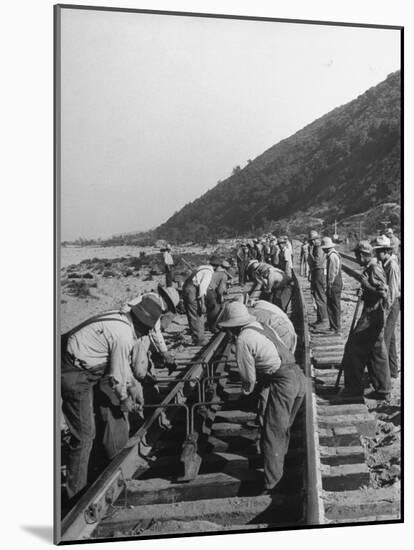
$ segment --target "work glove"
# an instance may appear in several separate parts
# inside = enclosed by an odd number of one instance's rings
[[[125,413],[129,413],[133,411],[135,407],[133,401],[130,396],[126,398],[121,400],[120,403],[120,407],[121,411]]]
[[[137,381],[134,379],[130,386],[127,389],[128,395],[130,396],[134,403],[141,405],[144,403],[143,389],[141,383]]]
[[[170,351],[166,351],[162,353],[162,356],[165,364],[170,365],[175,363],[175,355]]]

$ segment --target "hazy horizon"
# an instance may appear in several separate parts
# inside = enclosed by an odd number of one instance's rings
[[[61,180],[62,240],[105,237],[115,234],[149,230],[164,222],[174,213],[231,175],[234,166],[241,166],[333,109],[350,101],[385,79],[390,73],[400,69],[400,33],[395,30],[169,16],[62,9],[62,165]]]

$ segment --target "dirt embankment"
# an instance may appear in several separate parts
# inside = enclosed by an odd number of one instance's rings
[[[61,307],[60,312],[61,332],[65,332],[92,315],[112,309],[116,309],[129,300],[143,293],[156,289],[159,283],[165,285],[164,267],[161,254],[142,254],[138,257],[123,257],[112,259],[93,258],[84,260],[77,264],[70,265],[61,269]],[[173,254],[175,263],[175,286],[179,288],[193,269],[200,265],[208,263],[208,259],[211,255],[211,249],[201,249],[197,252],[185,253],[178,255]],[[213,251],[223,259],[234,263],[234,251],[229,247],[220,247]]]

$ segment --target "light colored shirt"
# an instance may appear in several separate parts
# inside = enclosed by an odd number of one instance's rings
[[[131,384],[132,372],[131,368],[132,350],[137,340],[130,314],[112,313],[107,317],[120,319],[120,321],[112,320],[95,322],[86,326],[73,334],[68,340],[67,351],[83,364],[85,369],[91,369],[98,366],[106,365],[108,375],[112,377],[115,385],[114,389],[119,398],[123,399],[127,397],[127,387]]]
[[[334,284],[335,278],[339,275],[341,268],[341,261],[339,255],[335,250],[331,249],[327,255],[327,284],[330,285]]]
[[[397,298],[400,297],[400,270],[397,258],[392,254],[383,264],[384,269],[387,281],[388,289],[388,294],[387,299],[388,307],[391,307]]]
[[[293,325],[286,313],[279,307],[265,300],[258,300],[253,307],[249,309],[250,313],[262,324],[267,324],[274,330],[288,349],[293,353],[295,352],[297,341],[297,336]]]
[[[196,273],[192,279],[193,284],[198,288],[198,297],[204,297],[211,282],[214,271],[213,267],[210,265],[204,265],[199,267]]]
[[[168,251],[164,251],[166,252],[163,252],[163,260],[165,265],[174,265],[174,263],[172,255]]]
[[[255,321],[250,323],[242,330],[237,339],[236,348],[236,359],[237,363],[243,383],[244,392],[248,394],[252,392],[257,379],[257,374],[264,374],[273,372],[280,367],[281,361],[275,345],[265,336],[253,330],[249,330],[249,327],[255,327],[262,330],[262,326],[259,322]]]
[[[393,250],[393,254],[395,254],[397,258],[398,258],[400,246],[400,240],[394,235],[393,234],[390,238],[390,243]]]

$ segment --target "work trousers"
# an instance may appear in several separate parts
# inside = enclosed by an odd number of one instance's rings
[[[287,308],[291,299],[292,292],[292,288],[289,284],[281,287],[273,287],[271,298],[271,302],[279,307],[285,312]]]
[[[367,367],[369,376],[375,390],[380,393],[387,394],[391,391],[391,383],[387,349],[386,348],[384,338],[384,310],[378,306],[376,310],[370,311],[364,309],[354,329],[350,334],[346,343],[342,363],[344,369],[345,387],[348,391],[358,394],[363,394],[364,387],[363,376],[366,365]]]
[[[325,278],[323,269],[314,269],[311,274],[311,292],[315,301],[316,307],[317,319],[317,323],[321,323],[327,321],[327,309],[325,287]]]
[[[238,275],[239,283],[240,285],[244,285],[246,281],[246,269],[247,265],[246,262],[238,260],[237,262],[238,268]]]
[[[263,386],[268,386],[268,393],[263,416],[263,427],[261,435],[261,448],[264,459],[264,481],[265,489],[272,490],[282,478],[285,457],[288,450],[290,438],[290,429],[304,398],[306,386],[306,378],[298,365],[287,365],[279,368],[271,377],[268,383],[264,382]],[[262,399],[264,394],[261,392]]]
[[[209,329],[213,332],[215,332],[217,328],[216,323],[217,318],[221,310],[222,305],[218,300],[218,296],[216,290],[208,289],[205,298],[206,311],[207,323]]]
[[[166,263],[165,268],[165,275],[166,285],[167,287],[171,287],[173,286],[174,276],[174,265],[167,265]]]
[[[388,313],[385,324],[384,335],[384,340],[388,355],[390,371],[391,376],[395,378],[398,376],[399,369],[398,362],[396,341],[395,330],[398,319],[400,308],[400,300],[401,299],[397,298],[392,305]]]
[[[334,282],[331,288],[326,290],[327,307],[327,311],[329,322],[330,328],[335,331],[339,331],[341,328],[341,303],[342,283],[342,279],[338,277]]]
[[[94,407],[94,390],[103,375],[103,369],[92,371],[83,370],[74,366],[68,356],[64,354],[62,358],[61,379],[62,409],[68,427],[71,434],[67,466],[67,493],[70,500],[87,485],[90,456],[96,433]],[[109,458],[114,455],[114,449],[120,450],[126,442],[128,435],[128,420],[124,415],[115,428],[110,422],[103,431],[103,443]]]
[[[308,258],[307,256],[302,255],[300,259],[300,275],[303,276],[307,277],[309,269]]]
[[[204,339],[204,317],[199,308],[199,305],[197,301],[197,291],[195,286],[191,283],[187,283],[183,288],[183,292],[182,295],[189,326],[194,342],[198,343]]]

